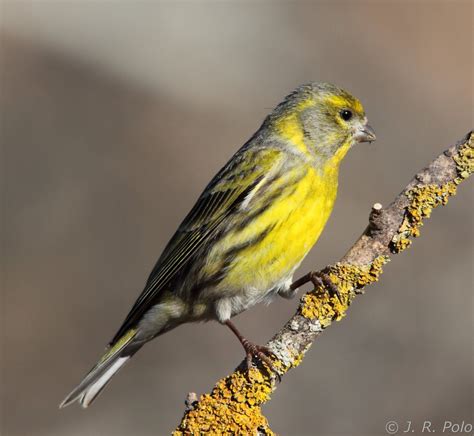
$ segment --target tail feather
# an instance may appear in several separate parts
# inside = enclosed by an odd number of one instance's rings
[[[131,356],[126,356],[124,357],[118,357],[113,363],[96,381],[89,385],[79,398],[79,402],[83,408],[87,408],[92,402],[96,398],[111,379],[126,362]]]
[[[77,401],[85,408],[89,406],[96,397],[100,394],[103,389],[111,379],[113,375],[117,373],[120,368],[130,359],[141,346],[141,344],[134,343],[133,340],[137,332],[136,330],[129,330],[118,342],[108,349],[100,361],[89,372],[79,384],[62,402],[58,407],[63,408]]]

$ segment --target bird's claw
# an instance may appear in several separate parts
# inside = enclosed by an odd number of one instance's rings
[[[243,345],[246,352],[246,366],[249,371],[253,366],[253,358],[255,357],[266,365],[276,376],[279,382],[281,381],[280,375],[274,366],[272,359],[278,359],[275,355],[268,347],[255,344],[247,340],[244,340]]]
[[[342,301],[340,292],[338,288],[333,282],[329,276],[329,275],[323,272],[310,272],[310,279],[314,286],[321,288],[326,288],[332,297],[336,296],[341,303]]]

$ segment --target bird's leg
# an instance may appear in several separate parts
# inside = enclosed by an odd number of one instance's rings
[[[298,290],[295,287],[294,289],[290,287],[282,289],[281,288],[278,292],[279,296],[280,296],[285,299],[293,299],[296,295]]]
[[[291,284],[290,289],[295,290],[307,282],[311,281],[316,288],[322,287],[326,288],[331,296],[336,296],[342,302],[340,293],[338,288],[332,281],[327,273],[321,272],[310,272]]]
[[[255,344],[246,339],[239,331],[233,323],[228,319],[225,323],[240,341],[246,353],[246,361],[247,369],[250,369],[252,366],[252,362],[253,356],[256,356],[259,360],[263,362],[274,372],[278,374],[275,369],[273,365],[272,361],[270,357],[275,357],[271,350],[268,347]]]

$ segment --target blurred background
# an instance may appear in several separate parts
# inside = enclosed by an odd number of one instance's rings
[[[232,3],[228,2],[2,1],[1,9],[2,220],[2,418],[1,435],[132,435],[143,436],[168,434],[182,417],[187,392],[207,393],[217,379],[230,372],[243,356],[241,346],[227,329],[215,323],[182,326],[145,347],[86,412],[75,406],[59,411],[57,405],[95,362],[135,300],[161,250],[210,178],[259,126],[265,115],[292,89],[303,82],[326,80],[348,89],[362,100],[378,138],[375,145],[362,145],[352,151],[342,166],[338,201],[325,233],[298,273],[336,262],[364,230],[372,203],[388,204],[422,166],[469,131],[473,124],[472,1],[351,1]],[[345,319],[324,332],[298,369],[287,375],[264,410],[273,430],[283,435],[383,435],[386,422],[395,419],[403,430],[410,420],[418,435],[425,420],[440,432],[445,421],[473,423],[473,188],[469,180],[447,206],[435,212],[412,247],[387,265],[380,282],[354,303]],[[236,318],[236,324],[256,343],[266,342],[293,313],[299,300],[278,300],[268,307],[258,306]]]

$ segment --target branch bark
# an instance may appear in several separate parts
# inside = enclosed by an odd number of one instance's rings
[[[474,134],[472,130],[460,141],[443,152],[424,169],[420,171],[386,209],[376,202],[370,213],[369,224],[360,237],[338,263],[321,271],[329,276],[332,282],[338,287],[340,295],[335,295],[322,288],[316,288],[304,295],[296,312],[267,345],[274,353],[277,359],[274,364],[280,376],[298,365],[313,342],[332,322],[342,319],[354,298],[364,292],[365,286],[377,281],[382,271],[382,266],[389,261],[389,257],[409,247],[414,237],[418,237],[424,219],[429,217],[435,207],[446,204],[450,195],[455,195],[458,185],[474,172]],[[215,434],[242,434],[273,435],[268,423],[261,411],[261,405],[268,401],[271,394],[278,386],[273,375],[264,367],[254,368],[247,372],[242,361],[233,373],[218,382],[210,394],[204,394],[199,399],[187,404],[186,412],[173,435],[182,435],[210,433]],[[311,280],[310,273],[293,283],[295,288]]]

